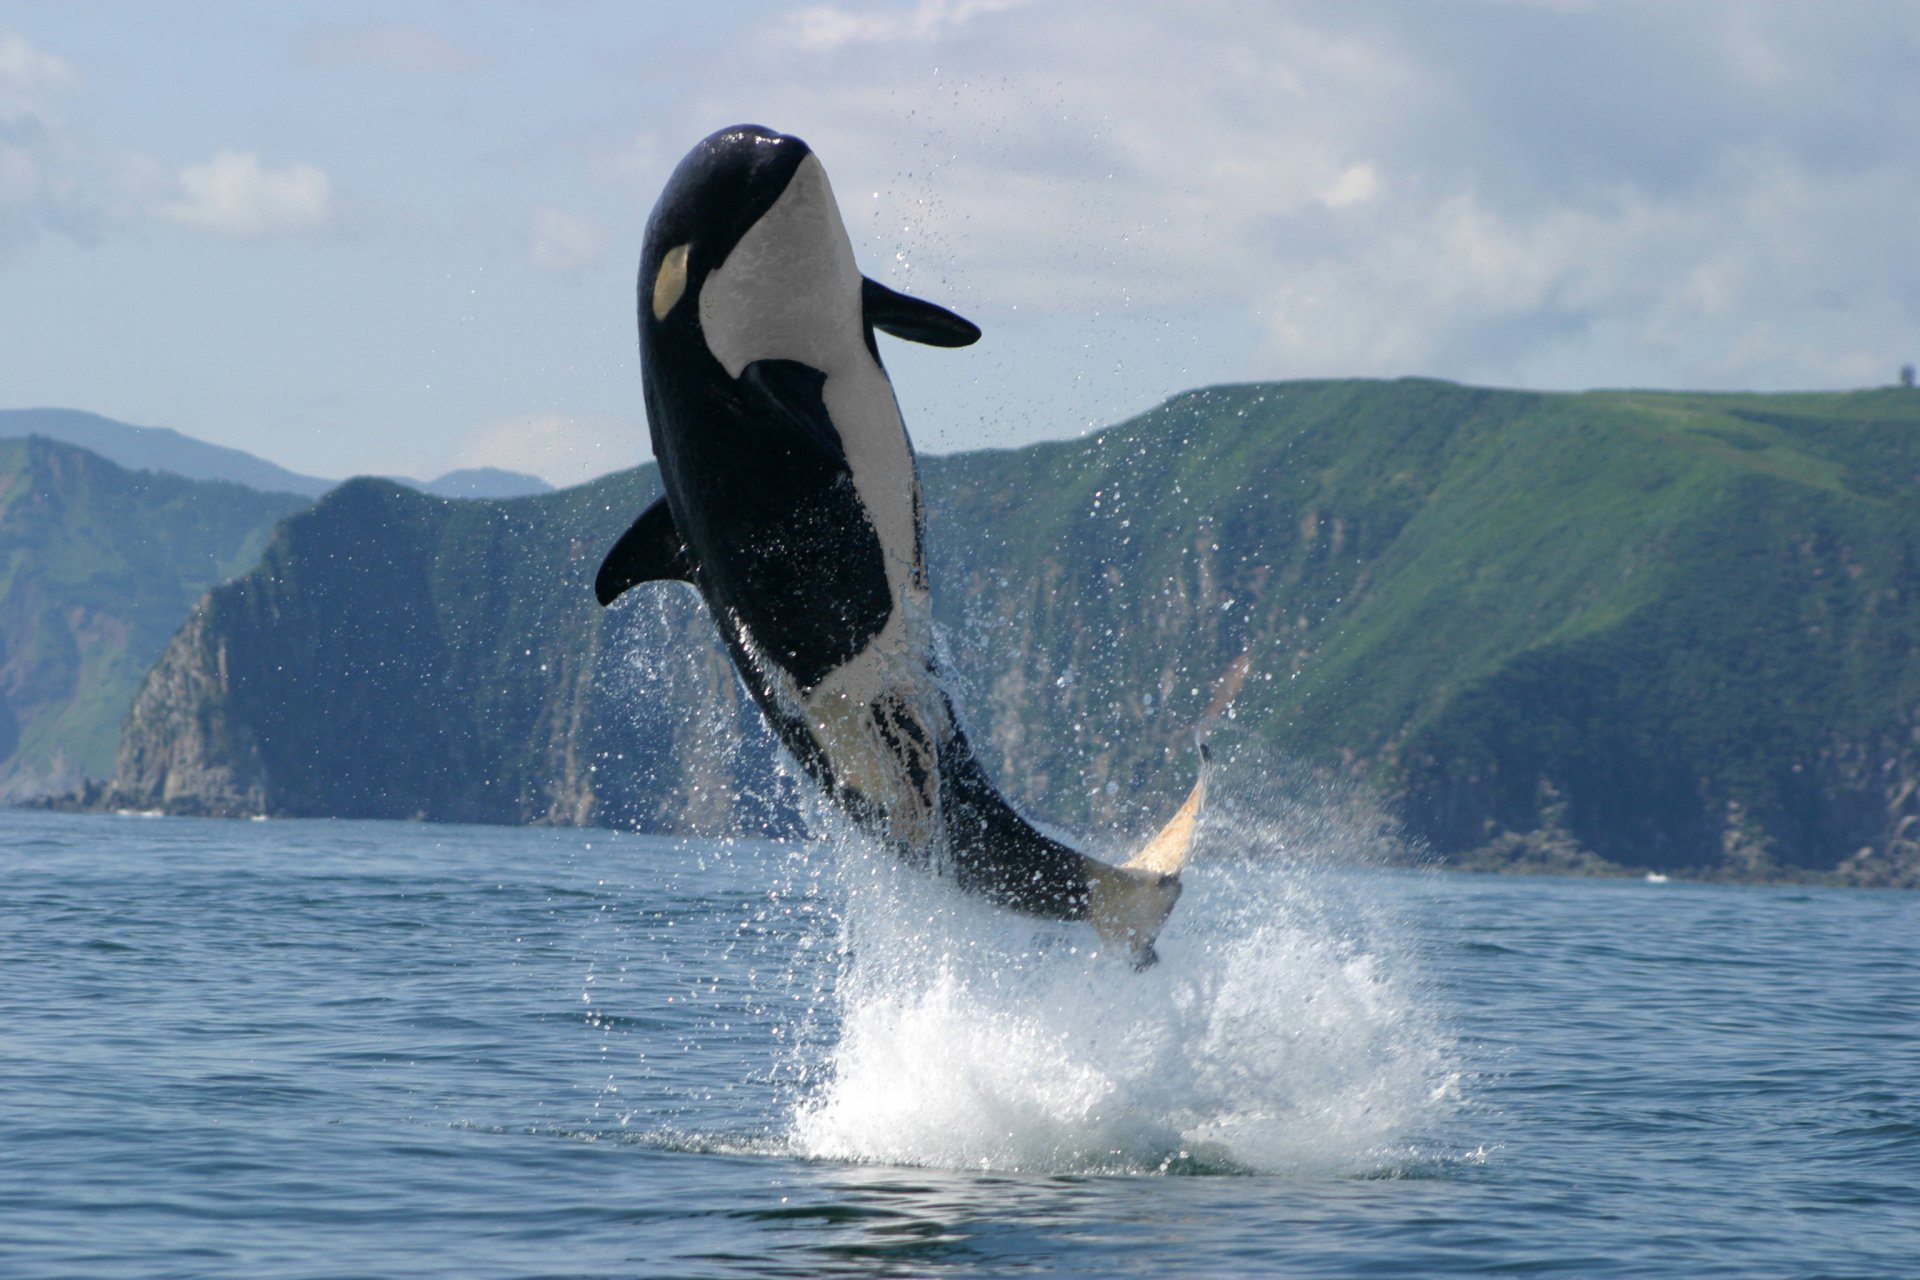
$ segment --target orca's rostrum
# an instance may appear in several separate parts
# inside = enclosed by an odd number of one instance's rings
[[[1039,917],[1090,921],[1108,943],[1127,947],[1137,964],[1153,961],[1152,942],[1173,905],[1204,797],[1205,774],[1170,823],[1124,866],[1093,859],[1042,833],[1014,812],[992,784],[960,728],[935,659],[915,458],[873,332],[937,346],[968,346],[980,331],[960,316],[862,277],[822,164],[801,139],[745,124],[712,133],[674,171],[646,227],[639,280],[639,351],[650,434],[665,492],[612,547],[594,584],[603,606],[642,581],[687,580],[705,597],[743,681],[802,770],[868,834],[998,904]]]

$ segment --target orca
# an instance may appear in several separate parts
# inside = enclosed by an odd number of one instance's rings
[[[917,464],[874,333],[947,348],[973,344],[981,331],[955,313],[862,276],[823,165],[804,141],[754,125],[737,125],[708,135],[676,167],[646,225],[638,281],[639,356],[650,437],[665,491],[612,546],[594,582],[603,607],[642,582],[687,581],[704,597],[744,684],[801,770],[865,832],[907,858],[1002,906],[1043,919],[1086,920],[1142,967],[1155,961],[1154,940],[1180,892],[1179,877],[1204,805],[1207,765],[1180,811],[1123,866],[1088,857],[1033,827],[998,793],[962,730],[935,654]]]

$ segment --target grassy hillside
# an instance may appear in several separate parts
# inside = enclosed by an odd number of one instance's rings
[[[306,503],[303,498],[149,472],[128,471],[78,447],[33,438],[0,441],[0,802],[69,789],[85,778],[110,776],[123,715],[141,679],[206,588],[254,565],[275,521]]]
[[[1822,397],[1601,397],[1618,442],[1598,461],[1645,486],[1614,554],[1587,556],[1594,577],[1618,576],[1602,608],[1581,613],[1496,670],[1483,673],[1415,727],[1404,768],[1418,819],[1443,847],[1463,847],[1498,829],[1526,829],[1547,813],[1584,845],[1612,860],[1661,866],[1718,863],[1729,872],[1824,866],[1864,849],[1858,870],[1868,874],[1876,860],[1914,867],[1910,799],[1916,763],[1911,734],[1920,692],[1915,564],[1920,538],[1920,398],[1901,391]]]
[[[1084,440],[930,460],[924,464],[937,609],[964,711],[1008,791],[1041,816],[1077,825],[1169,803],[1189,782],[1191,728],[1217,718],[1271,754],[1379,785],[1434,850],[1469,864],[1645,867],[1744,876],[1812,871],[1896,883],[1919,869],[1915,562],[1920,558],[1920,397],[1896,390],[1824,395],[1530,394],[1409,380],[1251,385],[1201,390]],[[256,754],[250,802],[285,811],[334,811],[378,794],[381,813],[560,821],[682,821],[718,789],[748,789],[760,817],[779,807],[763,744],[727,757],[723,745],[754,726],[686,593],[650,588],[608,616],[591,608],[585,585],[601,552],[655,485],[645,470],[565,493],[505,503],[445,504],[378,484],[349,486],[282,530],[260,571],[212,596],[175,662],[179,694],[147,700],[143,760],[161,760],[189,708],[215,709]],[[370,744],[395,744],[389,764],[357,773]],[[187,773],[135,769],[149,795]]]
[[[1913,863],[1910,735],[1920,680],[1914,566],[1920,550],[1920,396],[1897,390],[1797,396],[1511,393],[1414,380],[1226,387],[1194,393],[1086,441],[945,460],[928,471],[972,537],[934,536],[942,585],[962,584],[968,617],[955,631],[959,669],[995,673],[971,695],[1006,775],[1067,820],[1098,814],[1107,788],[1178,790],[1170,756],[1191,721],[1230,704],[1236,724],[1289,755],[1370,778],[1395,795],[1414,832],[1451,857],[1574,867],[1589,853],[1626,866],[1715,868],[1732,875],[1833,866],[1865,848],[1860,876],[1882,879]]]

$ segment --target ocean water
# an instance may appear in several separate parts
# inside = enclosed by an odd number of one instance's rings
[[[812,845],[677,842],[608,833],[337,822],[234,823],[0,812],[0,1274],[25,1277],[1020,1276],[1450,1275],[1905,1276],[1920,1270],[1920,894],[1419,873],[1339,864],[1269,830],[1213,828],[1149,973],[1098,955],[1090,932],[986,912],[844,840]]]

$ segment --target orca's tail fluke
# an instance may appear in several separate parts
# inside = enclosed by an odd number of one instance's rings
[[[1210,752],[1203,741],[1198,746],[1201,764],[1196,782],[1182,806],[1168,822],[1148,843],[1123,865],[1123,869],[1177,876],[1183,868],[1191,849],[1205,803],[1210,773]]]
[[[1016,911],[1045,918],[1090,921],[1105,943],[1130,955],[1137,969],[1156,963],[1153,943],[1181,892],[1179,875],[1191,851],[1205,805],[1209,770],[1207,749],[1202,744],[1200,776],[1185,802],[1165,826],[1125,863],[1117,865],[1095,859],[1038,830],[1012,809],[987,777],[958,729],[942,745],[943,814],[951,869],[962,888]]]
[[[1180,809],[1132,858],[1117,867],[1088,860],[1089,920],[1105,942],[1128,948],[1136,968],[1145,969],[1158,961],[1153,943],[1181,893],[1180,874],[1191,851],[1205,805],[1211,758],[1204,742],[1198,746],[1202,764],[1194,786]]]

